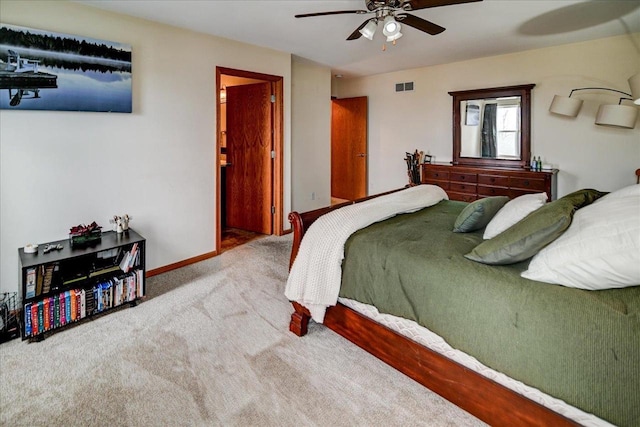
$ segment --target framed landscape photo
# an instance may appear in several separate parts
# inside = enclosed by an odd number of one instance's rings
[[[132,113],[132,80],[131,45],[35,29],[0,23],[0,109],[111,112]]]

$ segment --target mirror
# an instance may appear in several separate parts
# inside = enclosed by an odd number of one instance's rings
[[[453,98],[453,165],[513,167],[527,168],[530,162],[530,108],[531,90],[535,84],[526,85],[448,92]]]

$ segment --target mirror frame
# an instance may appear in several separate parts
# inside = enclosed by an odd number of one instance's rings
[[[526,168],[530,168],[530,158],[531,154],[530,150],[531,118],[531,91],[535,84],[522,85],[449,92],[453,99],[453,165],[461,165],[495,167]],[[520,148],[521,158],[517,160],[485,158],[461,157],[461,129],[460,125],[461,121],[461,115],[460,102],[488,98],[508,97],[509,96],[521,96],[521,111]]]

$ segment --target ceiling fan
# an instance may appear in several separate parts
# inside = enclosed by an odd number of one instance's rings
[[[363,36],[372,41],[379,22],[383,22],[383,33],[386,37],[387,42],[393,42],[402,36],[400,22],[429,34],[434,35],[444,32],[445,28],[419,17],[412,15],[406,12],[421,9],[481,1],[483,0],[365,0],[367,10],[351,10],[320,12],[294,15],[298,18],[343,14],[371,14],[376,15],[364,21],[346,40],[354,40]]]

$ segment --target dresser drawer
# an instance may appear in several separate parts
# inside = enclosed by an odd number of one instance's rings
[[[428,179],[423,182],[425,184],[427,184],[436,185],[440,187],[444,190],[449,190],[449,182],[447,181],[441,181],[429,179]]]
[[[467,193],[474,194],[474,196],[477,192],[477,185],[472,183],[472,184],[461,183],[457,182],[451,182],[450,181],[449,188],[452,192]]]
[[[425,168],[425,176],[426,180],[441,180],[448,181],[450,176],[449,171],[436,170],[427,168]]]
[[[455,182],[461,182],[476,183],[478,179],[478,174],[450,172],[450,181]]]
[[[506,196],[510,197],[511,195],[509,188],[505,187],[495,187],[480,185],[477,186],[478,195],[483,197],[498,196]]]
[[[509,176],[492,175],[478,174],[478,181],[477,179],[478,184],[491,185],[489,186],[509,187]]]
[[[474,194],[463,193],[451,192],[447,192],[448,195],[450,200],[469,202],[474,202],[478,197]]]
[[[510,177],[509,185],[512,189],[535,190],[542,192],[546,190],[546,183],[544,179],[514,177]]]

